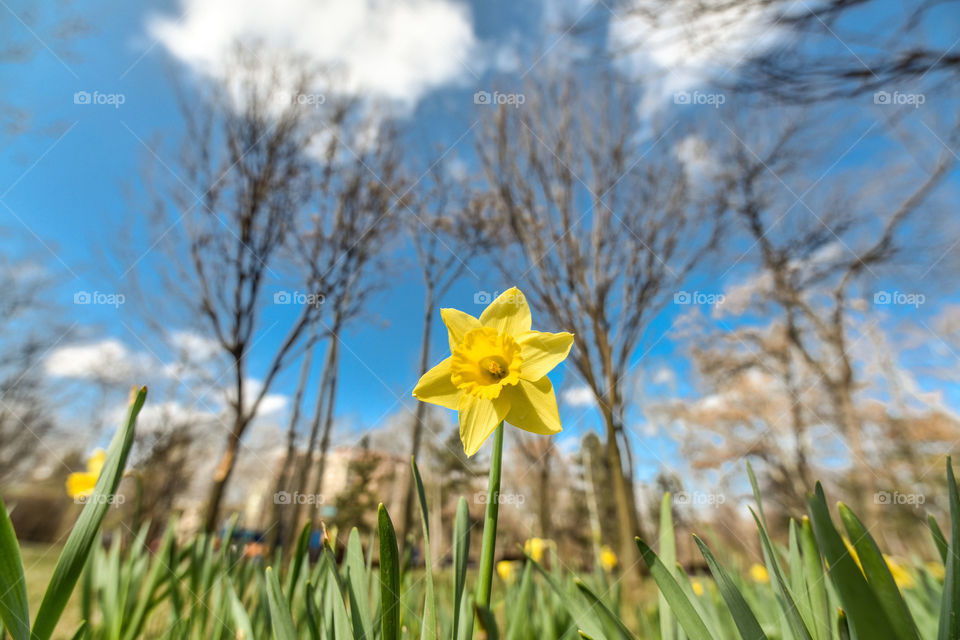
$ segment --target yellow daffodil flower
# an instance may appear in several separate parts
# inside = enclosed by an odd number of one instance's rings
[[[770,582],[770,576],[765,566],[760,564],[753,564],[749,570],[749,575],[754,582],[766,584]]]
[[[497,573],[504,582],[508,582],[512,580],[515,574],[516,568],[516,562],[504,560],[497,563],[496,566]]]
[[[705,591],[704,587],[702,583],[699,579],[692,579],[691,582],[691,586],[694,593],[699,597],[704,595]]]
[[[74,499],[87,497],[92,495],[98,478],[104,465],[105,457],[105,452],[101,449],[97,449],[88,459],[86,463],[87,470],[83,472],[76,472],[69,474],[66,483],[66,489],[69,496]]]
[[[548,435],[560,432],[561,427],[555,394],[547,373],[566,358],[571,348],[574,336],[568,332],[552,333],[533,331],[530,309],[523,294],[515,286],[501,294],[477,318],[456,309],[441,309],[441,316],[447,328],[451,355],[421,377],[413,392],[417,399],[458,411],[461,439],[467,456],[473,456],[502,421],[532,433]]]
[[[600,564],[603,570],[609,573],[613,571],[618,566],[618,558],[614,551],[608,546],[604,545],[601,549],[600,556]]]
[[[938,562],[928,562],[924,565],[928,573],[932,576],[937,580],[942,582],[945,577],[945,569],[944,565]]]
[[[915,584],[912,574],[902,565],[894,559],[888,556],[884,555],[885,561],[898,588],[902,590],[912,588]]]
[[[532,558],[536,562],[541,563],[543,559],[544,554],[549,542],[537,537],[525,540],[524,548],[524,552]]]

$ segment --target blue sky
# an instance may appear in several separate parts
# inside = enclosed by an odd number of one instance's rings
[[[203,75],[157,34],[151,22],[166,16],[192,47],[194,14],[178,2],[119,3],[102,1],[85,3],[82,11],[93,32],[60,42],[55,18],[23,1],[8,5],[0,36],[8,34],[31,52],[21,63],[0,65],[0,80],[8,89],[11,104],[30,113],[29,129],[21,135],[5,134],[0,160],[0,215],[5,253],[38,262],[57,279],[56,295],[66,322],[77,325],[79,343],[114,338],[134,351],[142,351],[132,331],[142,325],[132,309],[71,304],[77,291],[122,293],[128,264],[118,261],[112,248],[125,231],[133,229],[132,255],[149,253],[151,240],[139,231],[146,202],[140,176],[145,168],[162,175],[181,122],[171,88],[174,82],[204,82]],[[437,12],[454,27],[467,29],[468,46],[437,39],[465,58],[454,72],[438,62],[412,72],[407,85],[384,85],[383,91],[399,101],[411,145],[425,150],[452,145],[474,122],[473,92],[511,83],[537,66],[606,46],[610,12],[571,0],[546,11],[539,2],[520,3],[503,0],[465,4],[437,0],[433,4],[454,6],[454,12]],[[409,250],[400,250],[396,282],[372,303],[368,320],[346,331],[338,408],[343,420],[363,429],[414,404],[408,393],[415,382],[423,291]],[[670,327],[684,309],[669,306],[652,324],[641,349],[647,379],[665,366],[675,373],[671,385],[644,383],[644,395],[696,393],[684,345],[674,339]],[[501,291],[516,283],[503,281],[497,271],[475,265],[481,281],[465,277],[439,302],[479,314],[482,307],[472,302],[476,291]],[[665,433],[640,437],[655,455],[636,452],[641,477],[650,478],[662,461],[675,461],[677,447]],[[872,138],[824,168],[834,171],[872,167],[880,149],[893,144],[887,137]],[[869,127],[872,104],[858,104],[833,113],[856,121],[846,137],[829,141],[844,150]],[[939,309],[958,300],[955,295],[928,296],[932,303],[921,309],[894,308],[893,321],[931,320]],[[561,412],[572,435],[600,425],[593,410],[563,404]],[[719,291],[750,271],[745,263],[718,282],[714,273],[699,274],[689,290]],[[690,65],[660,89],[668,93],[696,88],[698,66],[695,54]],[[594,27],[581,37],[555,31],[568,15]],[[289,394],[298,369],[294,364],[280,379],[276,392]],[[443,329],[437,321],[433,337],[434,361],[446,347]],[[560,371],[553,381],[560,391],[578,386],[571,373]],[[75,104],[76,92],[87,92],[109,104]],[[472,155],[469,137],[454,152],[469,166]],[[144,283],[152,282],[148,259],[134,267]],[[671,64],[678,54],[666,47],[655,60]],[[255,378],[265,364],[255,358],[250,371]],[[639,411],[634,408],[631,420],[643,422]],[[378,87],[376,77],[363,86]],[[933,123],[938,113],[924,112]],[[628,60],[626,64],[653,64]]]

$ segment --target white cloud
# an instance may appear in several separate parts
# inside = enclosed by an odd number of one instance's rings
[[[678,92],[707,88],[711,82],[728,74],[750,56],[762,53],[785,37],[786,27],[776,26],[774,13],[780,6],[768,6],[763,3],[726,3],[721,0],[675,0],[657,3],[653,10],[621,11],[611,20],[608,45],[611,51],[629,52],[621,58],[621,65],[633,73],[642,73],[649,88],[642,108],[654,109]]]
[[[270,50],[300,54],[336,72],[345,82],[337,89],[347,93],[413,105],[427,90],[472,76],[463,63],[475,64],[471,58],[478,46],[468,8],[464,5],[446,0],[277,0],[267,3],[256,0],[180,0],[178,16],[155,16],[148,22],[148,31],[178,59],[206,76],[220,78],[224,71],[224,65],[237,42],[256,43]]]
[[[676,375],[674,369],[667,367],[661,367],[654,373],[653,380],[654,384],[663,385],[672,385],[676,383]]]
[[[591,407],[596,406],[596,399],[591,389],[586,385],[568,388],[561,393],[561,399],[563,403],[573,407]]]
[[[108,384],[125,383],[137,378],[149,365],[149,358],[133,352],[120,341],[113,339],[107,339],[96,343],[59,347],[50,353],[44,363],[47,374],[57,377],[100,381]]]
[[[179,330],[172,333],[170,342],[172,347],[191,359],[191,360],[204,361],[211,359],[218,355],[220,350],[219,344],[216,340],[188,330]]]

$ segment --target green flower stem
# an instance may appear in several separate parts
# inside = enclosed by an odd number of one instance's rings
[[[497,530],[498,509],[499,503],[504,426],[502,420],[494,433],[494,447],[490,466],[488,492],[479,569],[479,577],[476,598],[476,604],[485,607],[489,606],[491,592]]]

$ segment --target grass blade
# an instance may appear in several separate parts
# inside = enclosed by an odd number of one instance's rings
[[[267,598],[273,631],[277,640],[298,640],[296,629],[288,603],[282,591],[278,578],[272,567],[268,567],[266,571],[267,591]]]
[[[230,579],[226,578],[226,588],[231,611],[234,622],[236,626],[236,635],[246,640],[252,640],[254,636],[249,616],[237,594],[234,585]]]
[[[766,640],[766,636],[752,611],[740,591],[736,586],[709,549],[698,536],[693,537],[707,563],[722,596],[728,607],[741,636],[745,640]]]
[[[855,637],[876,639],[895,638],[891,624],[872,589],[846,547],[839,533],[832,522],[821,485],[818,482],[815,495],[808,499],[813,530],[820,549],[827,563],[828,573],[835,587],[842,606]]]
[[[843,502],[837,505],[839,514],[857,553],[862,569],[882,606],[883,610],[887,613],[898,637],[906,639],[919,640],[918,631],[911,615],[879,547],[856,515]]]
[[[30,617],[24,573],[19,546],[13,526],[2,499],[0,499],[0,620],[13,640],[28,640],[30,632]]]
[[[416,485],[421,514],[421,521],[424,539],[425,576],[426,590],[420,640],[438,640],[438,625],[436,609],[436,602],[429,534],[428,512],[425,493],[422,481],[415,459],[411,458],[411,465]]]
[[[690,640],[713,640],[713,636],[676,580],[671,569],[666,566],[647,544],[637,537],[635,540],[641,554],[660,590],[680,625]]]
[[[382,640],[399,640],[401,632],[400,625],[400,606],[399,555],[395,530],[385,506],[381,503],[378,508],[378,523],[380,558],[380,571],[381,603],[382,611],[381,618]]]
[[[132,394],[125,423],[116,433],[108,449],[103,467],[90,500],[84,508],[67,541],[42,599],[31,634],[32,640],[49,640],[59,620],[80,575],[110,504],[109,498],[115,493],[120,482],[134,438],[134,429],[137,417],[145,401],[147,391],[146,387],[141,387]]]
[[[948,542],[935,517],[931,513],[928,516],[928,524],[937,550],[942,562],[946,564],[948,548]]]
[[[626,626],[620,618],[580,579],[576,578],[574,582],[576,586],[584,595],[592,608],[599,612],[609,625],[614,628],[623,639],[628,640],[634,640],[635,636]]]
[[[949,501],[950,507],[951,535],[947,551],[946,571],[943,587],[938,636],[939,640],[960,640],[960,498],[950,456],[946,464],[947,469]]]
[[[676,546],[671,507],[671,495],[668,491],[663,497],[661,502],[660,517],[659,542],[660,557],[664,565],[672,570],[676,564]],[[658,593],[660,630],[662,640],[673,640],[677,637],[676,621],[668,605],[665,596],[662,591]]]
[[[585,634],[593,638],[605,638],[601,625],[591,609],[585,605],[583,601],[571,594],[557,581],[557,577],[549,572],[539,563],[527,556],[527,561],[533,565],[560,599],[561,603],[573,619],[581,634]]]
[[[801,616],[795,601],[786,583],[779,563],[776,558],[776,553],[765,527],[756,513],[751,508],[751,513],[755,520],[771,573],[771,583],[776,586],[781,606],[789,624],[794,636],[803,640],[812,640],[808,630]]]
[[[345,563],[347,587],[350,597],[352,614],[351,618],[354,629],[354,636],[362,640],[373,640],[374,637],[370,605],[368,572],[366,568],[358,530],[354,526],[348,538]]]
[[[469,514],[466,500],[461,496],[458,502],[454,531],[453,547],[454,565],[454,603],[453,640],[469,637],[460,635],[461,628],[460,619],[462,608],[462,600],[464,595],[470,542]]]

